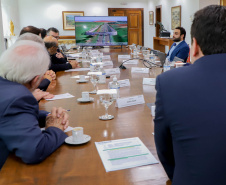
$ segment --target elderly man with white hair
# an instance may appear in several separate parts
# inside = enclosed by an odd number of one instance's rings
[[[49,66],[50,60],[47,52],[43,45],[33,41],[23,40],[25,41],[18,41],[2,54],[0,58],[0,106],[0,170],[7,159],[9,153],[13,153],[18,157],[22,159],[22,161],[29,164],[34,163],[38,163],[42,161],[64,143],[64,141],[67,136],[63,131],[69,126],[68,115],[64,109],[60,108],[52,108],[51,114],[47,114],[47,112],[40,114],[37,100],[33,97],[32,93],[38,86],[42,79],[42,78]],[[41,122],[45,122],[45,131],[41,132],[39,125]]]

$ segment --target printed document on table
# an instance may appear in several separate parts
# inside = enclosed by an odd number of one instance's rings
[[[135,138],[130,138],[124,139],[114,140],[99,142],[95,142],[95,144],[104,166],[107,172],[112,171],[131,168],[139,166],[154,164],[158,163],[158,162],[147,148],[143,143],[138,137],[133,137]]]
[[[65,93],[65,94],[56,95],[51,99],[45,99],[48,100],[55,100],[60,99],[73,98],[74,96],[69,93]]]
[[[77,68],[73,69],[65,70],[65,72],[69,72],[78,71],[90,71],[90,68]]]

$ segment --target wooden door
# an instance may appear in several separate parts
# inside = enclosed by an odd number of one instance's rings
[[[130,45],[134,43],[135,44],[139,45],[143,45],[143,34],[144,36],[143,29],[143,9],[141,8],[109,8],[108,11],[108,15],[111,16],[127,16],[128,22],[128,44]]]
[[[226,6],[226,0],[222,0],[220,1],[221,5]]]
[[[157,21],[160,22],[162,21],[161,16],[161,7],[162,9],[161,5],[159,6],[157,6],[156,9],[156,25],[155,23],[156,29],[156,37],[159,37],[160,26],[157,22]]]

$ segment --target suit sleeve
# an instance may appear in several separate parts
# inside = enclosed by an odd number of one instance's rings
[[[49,69],[49,70],[53,70],[55,72],[62,71],[70,69],[72,69],[72,67],[70,63],[60,64],[55,64],[51,63],[51,65]]]
[[[185,47],[181,49],[180,49],[177,55],[175,55],[179,58],[183,59],[186,64],[186,61],[185,60],[187,59],[189,52],[189,47]]]
[[[46,91],[46,90],[48,87],[50,83],[50,80],[46,79],[43,79],[38,87],[40,90],[45,91]]]
[[[170,180],[171,179],[172,181],[174,170],[175,164],[174,160],[173,149],[172,139],[169,126],[169,122],[165,114],[164,109],[161,92],[160,83],[160,76],[157,77],[156,86],[157,93],[156,98],[156,109],[154,123],[155,123],[154,127],[154,131],[155,135],[154,134],[157,153],[159,158]]]
[[[40,118],[40,114],[38,111],[38,106],[37,102],[32,95],[28,96],[24,95],[23,97],[18,98],[9,104],[9,105],[3,114],[0,127],[0,132],[1,138],[10,152],[14,152],[16,156],[20,157],[25,163],[38,163],[42,161],[64,143],[64,141],[67,136],[63,131],[55,127],[50,127],[43,132],[40,129],[38,119]]]

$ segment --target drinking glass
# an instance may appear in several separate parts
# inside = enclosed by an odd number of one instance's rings
[[[138,45],[137,46],[137,52],[140,53],[142,46]]]
[[[129,49],[131,50],[131,55],[133,53],[134,45],[129,45]]]
[[[91,75],[90,80],[94,87],[94,90],[88,93],[92,94],[96,94],[97,92],[97,85],[99,78],[99,76],[95,75]]]
[[[104,120],[110,120],[114,118],[114,117],[113,115],[109,115],[108,112],[108,108],[113,102],[114,100],[115,102],[115,97],[114,99],[113,94],[104,94],[100,96],[100,100],[101,104],[105,107],[105,115],[99,116],[99,119]]]
[[[148,60],[149,55],[150,51],[148,50],[144,50],[142,51],[144,58],[144,60]]]

